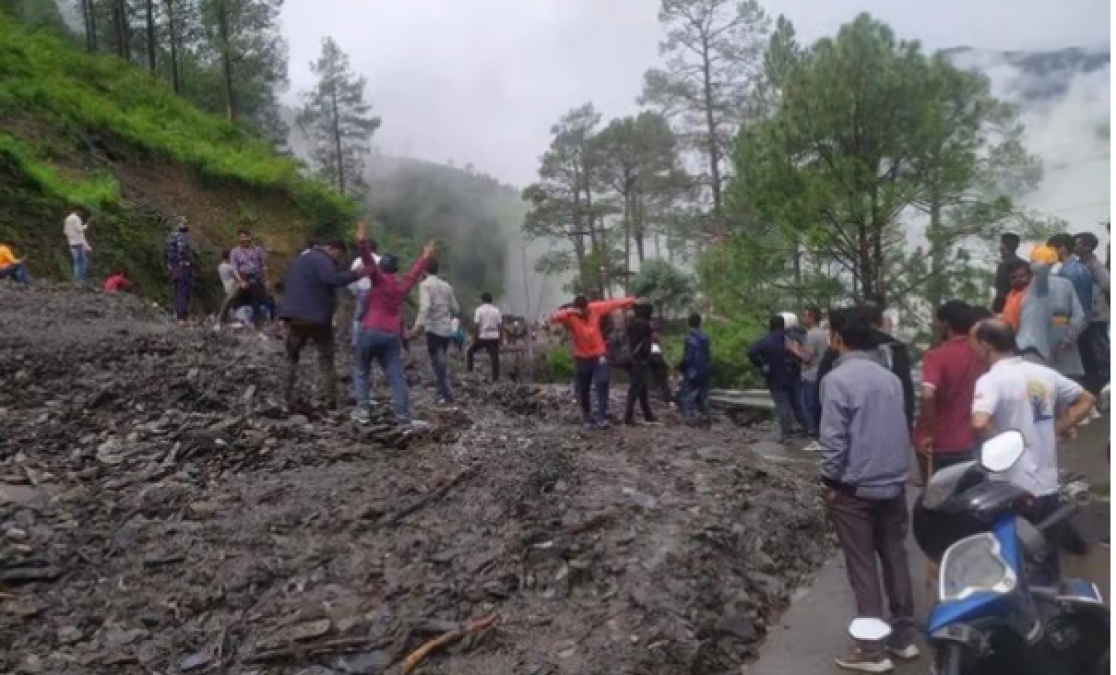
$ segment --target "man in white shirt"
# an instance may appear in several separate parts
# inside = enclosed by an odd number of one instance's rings
[[[1095,398],[1074,381],[1052,369],[1023,359],[1017,352],[1014,329],[1003,319],[986,319],[973,326],[969,340],[978,357],[989,365],[989,370],[976,381],[971,421],[977,438],[982,440],[1002,431],[1014,429],[1022,433],[1025,445],[1024,454],[1017,464],[1000,476],[1031,492],[1037,501],[1029,517],[1036,523],[1057,509],[1059,484],[1056,439],[1070,437],[1077,424],[1087,416],[1095,403]],[[1054,554],[1049,572],[1058,575],[1058,561]]]
[[[474,340],[467,350],[466,357],[467,369],[472,372],[474,364],[474,357],[477,350],[483,349],[488,352],[491,364],[492,382],[498,381],[500,372],[499,353],[502,325],[502,316],[500,310],[492,304],[493,300],[490,293],[484,292],[481,296],[482,304],[476,309],[474,317]]]
[[[366,276],[348,286],[348,289],[354,298],[354,306],[351,343],[354,350],[354,365],[352,378],[354,398],[359,398],[359,392],[368,390],[371,386],[371,381],[365,383],[366,377],[359,368],[360,359],[356,351],[358,345],[361,328],[361,322],[365,314],[367,295],[372,286],[371,279]],[[369,240],[368,245],[372,254],[373,261],[378,265],[381,257],[378,253],[378,244],[373,240]],[[361,271],[364,267],[361,257],[357,256],[351,266],[351,271]],[[367,377],[371,378],[371,369]]]
[[[446,363],[446,358],[453,332],[453,318],[460,310],[454,291],[451,285],[438,276],[439,262],[435,258],[427,263],[427,277],[420,285],[420,306],[412,333],[416,335],[425,330],[427,349],[435,379],[440,403],[448,404],[453,402],[453,395]]]
[[[74,281],[83,284],[88,278],[88,256],[93,251],[86,238],[85,233],[89,223],[83,221],[84,210],[80,207],[74,207],[64,221],[64,226],[63,230],[71,253]]]

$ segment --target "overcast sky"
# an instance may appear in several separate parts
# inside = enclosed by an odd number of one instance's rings
[[[312,82],[308,64],[317,56],[323,36],[331,35],[352,58],[353,67],[368,78],[371,100],[384,121],[376,143],[385,150],[440,161],[468,162],[504,180],[522,185],[533,180],[538,156],[549,142],[548,128],[565,110],[592,100],[608,117],[633,111],[644,71],[657,61],[657,0],[286,0],[283,25],[290,42],[291,96]],[[902,37],[916,38],[933,48],[961,45],[1020,50],[1109,44],[1109,0],[771,0],[763,4],[772,15],[787,14],[805,41],[831,33],[862,10],[889,22]]]

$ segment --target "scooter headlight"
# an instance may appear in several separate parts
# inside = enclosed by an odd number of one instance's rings
[[[1000,544],[992,534],[982,533],[956,542],[946,552],[941,562],[939,596],[942,601],[959,600],[979,592],[1008,593],[1017,587],[1017,575],[1002,557]]]

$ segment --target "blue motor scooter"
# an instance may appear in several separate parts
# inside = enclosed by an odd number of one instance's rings
[[[915,509],[914,526],[916,540],[931,560],[939,560],[939,600],[930,613],[926,630],[932,645],[935,675],[1097,675],[1109,673],[1109,611],[1095,585],[1080,579],[1039,582],[1037,578],[1052,551],[1045,535],[1069,519],[1079,510],[1075,501],[1065,503],[1035,526],[1021,516],[1029,512],[1035,499],[1022,488],[995,475],[1012,468],[1024,456],[1024,440],[1020,431],[1006,431],[982,444],[979,461],[949,467],[935,474]]]

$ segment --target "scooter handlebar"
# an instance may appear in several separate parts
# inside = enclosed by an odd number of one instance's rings
[[[1052,529],[1072,518],[1078,511],[1078,505],[1075,503],[1069,503],[1063,505],[1036,525],[1036,528],[1045,535]]]

